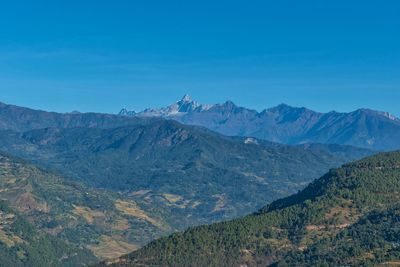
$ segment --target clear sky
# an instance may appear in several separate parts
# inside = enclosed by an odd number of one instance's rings
[[[188,93],[201,102],[208,103],[222,102],[229,99],[238,104],[260,110],[283,102],[295,106],[304,106],[321,111],[348,111],[362,107],[384,110],[400,116],[400,0],[319,0],[207,1],[145,0],[110,1],[96,0],[22,1],[0,1],[0,101],[47,110],[64,111],[80,110],[85,111],[118,112],[122,106],[137,110],[167,105]]]

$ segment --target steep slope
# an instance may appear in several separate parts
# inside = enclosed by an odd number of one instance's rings
[[[84,247],[91,251],[100,259],[116,257],[132,251],[158,237],[179,229],[180,224],[171,226],[163,220],[169,216],[174,216],[163,210],[159,210],[155,207],[144,210],[141,202],[132,200],[133,198],[110,191],[94,189],[75,182],[70,182],[66,179],[55,174],[41,170],[23,161],[0,154],[0,198],[30,221],[36,228],[76,247]],[[93,261],[93,256],[87,258]],[[0,236],[0,246],[2,240]]]
[[[85,266],[96,261],[95,257],[87,250],[72,246],[60,240],[37,229],[15,210],[11,209],[4,201],[0,201],[0,266],[8,267],[13,266],[17,267],[22,266],[36,267],[75,266]]]
[[[378,150],[394,150],[400,148],[400,120],[388,113],[365,109],[361,109],[348,113],[331,112],[327,113],[320,113],[304,108],[291,107],[284,104],[260,112],[237,106],[229,100],[223,104],[209,105],[202,105],[186,96],[181,100],[168,107],[157,110],[150,109],[136,113],[125,110],[119,115],[138,117],[161,117],[176,120],[185,124],[203,126],[223,134],[231,136],[250,136],[275,142],[290,144],[313,143],[341,144],[350,145]]]
[[[386,262],[398,262],[400,254],[398,242],[400,235],[399,193],[400,189],[400,151],[378,155],[332,170],[297,194],[272,203],[256,214],[228,222],[193,228],[183,233],[176,234],[153,242],[144,248],[114,262],[114,266],[319,266],[371,266]]]
[[[283,260],[278,266],[296,266],[300,265],[307,266],[313,265],[320,266],[335,266],[339,265],[344,266],[348,265],[359,266],[398,266],[400,263],[400,251],[399,247],[400,231],[400,205],[396,204],[388,209],[370,212],[356,223],[343,231],[332,239],[326,238],[313,245],[304,253],[295,253],[288,258]]]
[[[95,113],[61,113],[49,112],[10,105],[5,104],[0,102],[0,130],[10,130],[20,132],[51,127],[62,128],[87,127],[100,128],[112,128],[127,125],[145,123],[150,119],[140,118],[130,118],[107,114]]]
[[[91,129],[87,128],[59,129],[52,128],[21,133],[0,132],[0,147],[8,152],[31,160],[43,166],[61,171],[65,175],[95,187],[107,188],[133,197],[137,200],[147,204],[146,210],[158,205],[176,215],[176,221],[170,221],[169,226],[179,222],[191,225],[240,216],[259,209],[264,204],[297,191],[329,169],[349,161],[371,154],[371,151],[343,146],[308,145],[293,147],[271,143],[250,138],[236,138],[226,137],[201,128],[185,126],[173,121],[159,121],[145,125],[124,127],[113,129]]]

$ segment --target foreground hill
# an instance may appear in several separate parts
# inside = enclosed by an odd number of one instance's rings
[[[275,202],[262,209],[259,213],[228,222],[193,228],[183,233],[176,234],[153,242],[142,249],[118,260],[111,266],[371,266],[387,262],[398,262],[400,258],[400,208],[399,204],[400,182],[400,151],[378,155],[332,170],[297,194]]]
[[[23,255],[28,254],[26,264],[30,261],[30,250],[34,251],[42,249],[52,249],[48,247],[44,248],[38,243],[40,238],[45,238],[43,245],[50,246],[52,241],[56,245],[63,242],[75,247],[75,251],[64,245],[68,249],[74,254],[77,250],[81,256],[85,251],[84,258],[79,260],[83,263],[91,263],[107,258],[117,257],[132,251],[156,238],[182,228],[175,228],[167,223],[165,218],[172,215],[156,208],[143,210],[143,204],[131,198],[114,192],[87,187],[80,183],[72,182],[58,175],[40,169],[23,161],[0,153],[0,198],[15,211],[11,214],[19,214],[29,221],[35,229],[43,234],[35,234],[26,239],[16,232],[12,235],[0,222],[0,247],[8,248],[22,257],[20,261],[25,262]],[[46,253],[45,260],[52,260],[54,255]],[[67,254],[61,254],[60,258],[73,256]],[[0,216],[0,218],[7,218],[9,212]],[[59,247],[55,247],[54,253],[59,253]],[[28,247],[20,249],[24,244]]]
[[[61,240],[39,230],[22,216],[15,210],[10,208],[4,201],[0,201],[0,266],[5,267],[17,267],[21,266],[40,267],[67,266],[85,266],[96,261],[95,257],[88,250],[69,245]]]
[[[202,105],[186,96],[182,100],[165,108],[157,109],[150,109],[137,113],[123,110],[119,113],[128,117],[144,118],[159,117],[173,119],[185,124],[204,126],[214,131],[231,136],[250,136],[275,142],[290,144],[313,143],[341,144],[350,145],[378,150],[391,150],[400,149],[400,120],[389,113],[365,109],[361,109],[348,113],[331,112],[327,113],[320,113],[304,108],[292,107],[284,104],[258,112],[254,110],[240,107],[229,101],[223,104],[209,105]]]
[[[145,205],[145,210],[151,210],[157,207],[173,215],[167,221],[169,225],[178,225],[182,227],[245,215],[280,197],[286,196],[297,191],[332,167],[336,167],[346,162],[372,154],[369,150],[337,145],[305,145],[294,147],[261,141],[251,138],[234,138],[223,136],[202,128],[182,125],[173,121],[162,120],[144,125],[136,125],[112,129],[82,128],[65,129],[51,128],[30,131],[24,133],[0,132],[0,147],[8,152],[28,159],[45,167],[58,170],[68,177],[98,188],[106,188],[133,198]]]

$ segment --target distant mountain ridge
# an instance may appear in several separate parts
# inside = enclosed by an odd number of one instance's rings
[[[0,130],[9,130],[18,132],[22,132],[37,129],[50,128],[48,127],[59,128],[73,128],[77,127],[98,128],[112,128],[136,124],[144,124],[154,119],[148,118],[137,118],[123,117],[115,115],[99,113],[82,113],[75,111],[68,113],[61,113],[38,110],[2,103],[0,101]]]
[[[347,113],[332,112],[324,113],[316,112],[306,108],[298,108],[283,104],[258,112],[254,110],[236,106],[231,100],[222,104],[208,105],[201,104],[185,95],[181,100],[167,107],[158,109],[147,109],[140,112],[130,111],[123,109],[118,115],[142,118],[163,118],[176,120],[185,124],[203,126],[220,133],[231,136],[249,136],[280,143],[291,144],[313,143],[342,144],[355,146],[378,150],[394,150],[400,148],[400,120],[389,113],[367,109],[360,109]]]

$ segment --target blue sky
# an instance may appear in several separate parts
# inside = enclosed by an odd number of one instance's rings
[[[201,102],[208,103],[222,102],[229,99],[241,105],[260,110],[283,102],[295,106],[306,106],[319,111],[337,110],[348,111],[362,107],[384,110],[400,116],[400,28],[400,1],[347,0],[325,1],[267,1],[173,1],[89,1],[16,1],[0,2],[0,101],[42,109],[60,111],[80,110],[85,111],[117,112],[122,106],[138,110],[167,105],[188,93]]]

